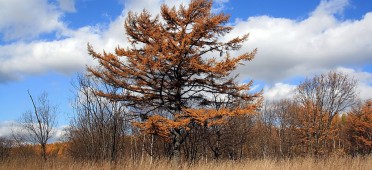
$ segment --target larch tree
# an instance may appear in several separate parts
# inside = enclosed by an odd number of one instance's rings
[[[261,99],[261,93],[249,93],[252,82],[240,84],[235,81],[237,76],[232,74],[239,64],[253,59],[256,51],[248,52],[234,57],[230,55],[229,51],[235,51],[240,49],[244,41],[248,39],[248,33],[225,42],[221,42],[220,38],[232,30],[232,26],[225,26],[230,16],[223,14],[211,14],[212,1],[206,0],[192,0],[187,7],[181,5],[178,9],[162,5],[160,16],[153,17],[145,10],[139,14],[129,13],[124,25],[131,46],[127,48],[117,47],[114,53],[97,53],[92,46],[88,45],[89,54],[99,62],[99,67],[88,67],[89,72],[100,79],[105,83],[122,89],[121,93],[106,93],[97,89],[96,93],[111,100],[124,102],[133,115],[138,116],[138,122],[133,124],[142,129],[143,133],[158,135],[164,137],[167,141],[172,143],[172,149],[173,157],[176,162],[180,161],[180,149],[181,145],[187,137],[192,124],[198,124],[206,127],[223,123],[226,117],[254,113],[260,105]]]

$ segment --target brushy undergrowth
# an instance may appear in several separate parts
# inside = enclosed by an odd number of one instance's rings
[[[73,161],[68,159],[51,159],[46,162],[41,161],[38,159],[11,159],[0,162],[0,169],[9,170],[27,169],[66,170],[105,170],[122,169],[129,170],[127,169],[140,170],[172,170],[176,169],[187,170],[236,170],[249,169],[272,170],[299,170],[297,169],[306,170],[335,170],[333,169],[342,170],[368,170],[372,169],[372,156],[365,157],[332,157],[324,159],[317,159],[309,157],[304,158],[284,159],[279,160],[271,159],[261,159],[237,161],[211,161],[207,162],[203,161],[193,164],[184,163],[180,165],[176,165],[167,160],[156,160],[152,162],[148,160],[138,161],[123,160],[116,163],[106,162]]]

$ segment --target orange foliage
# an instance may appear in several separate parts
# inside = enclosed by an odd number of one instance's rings
[[[66,152],[68,147],[68,143],[66,142],[55,142],[57,143],[52,143],[47,145],[47,151],[46,149],[47,155],[49,155],[57,157],[61,157],[66,156]]]
[[[217,110],[215,109],[185,109],[185,113],[176,115],[175,120],[168,119],[162,116],[158,115],[150,116],[146,121],[141,123],[139,122],[134,122],[133,125],[138,127],[148,134],[155,134],[166,138],[170,136],[171,132],[171,129],[183,127],[186,131],[191,129],[187,126],[192,122],[202,126],[208,126],[208,127],[216,125],[220,125],[226,122],[224,118],[241,115],[250,114],[256,113],[256,106],[252,106],[247,108],[241,109],[229,109],[225,108]]]
[[[12,147],[11,151],[11,155],[16,156],[22,156],[26,157],[29,156],[33,156],[41,154],[41,149],[40,145],[36,144],[37,145],[24,145],[16,146]],[[59,158],[64,157],[66,156],[66,152],[68,147],[68,143],[66,142],[57,142],[55,143],[47,144],[46,149],[46,155],[49,157],[55,157]]]
[[[121,101],[130,108],[132,113],[141,117],[141,122],[135,122],[134,125],[141,128],[145,133],[156,134],[165,137],[173,135],[180,137],[182,132],[190,130],[189,123],[194,122],[206,126],[223,123],[223,117],[253,113],[260,105],[261,93],[249,94],[250,87],[253,83],[241,84],[235,82],[235,76],[231,75],[232,71],[239,65],[254,58],[256,50],[232,57],[229,52],[239,50],[243,42],[248,39],[248,34],[223,42],[219,38],[230,32],[233,27],[225,25],[230,16],[223,14],[211,14],[212,1],[206,0],[192,0],[187,8],[181,5],[178,9],[162,5],[160,17],[152,17],[146,10],[139,14],[129,13],[125,23],[125,29],[131,43],[131,48],[116,48],[115,53],[98,53],[94,51],[92,46],[88,46],[89,54],[101,64],[99,68],[88,67],[88,71],[105,83],[123,89],[123,93],[107,93],[98,90],[96,93],[111,100]],[[220,54],[216,57],[206,57],[205,54],[215,55],[216,52]],[[240,109],[242,101],[246,109]],[[219,98],[215,96],[223,96]]]
[[[347,132],[349,135],[349,141],[351,145],[356,146],[357,152],[361,154],[367,154],[372,153],[372,100],[368,100],[358,109],[354,109],[349,115],[347,119]]]

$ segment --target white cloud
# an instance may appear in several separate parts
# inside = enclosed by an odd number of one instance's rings
[[[266,82],[273,83],[295,76],[309,76],[330,70],[340,66],[351,66],[361,67],[366,63],[372,63],[372,38],[372,31],[372,12],[366,13],[362,19],[358,20],[342,20],[335,17],[335,14],[340,12],[344,8],[348,1],[342,0],[334,0],[332,1],[322,1],[316,10],[309,15],[309,17],[303,20],[295,20],[283,18],[275,18],[267,16],[263,16],[251,17],[245,20],[237,20],[235,24],[235,29],[225,38],[230,39],[244,33],[250,33],[250,37],[248,41],[244,43],[243,48],[238,53],[250,51],[254,48],[258,48],[258,53],[256,57],[253,61],[247,63],[244,67],[240,67],[238,71],[242,77],[247,77],[262,80]]]
[[[6,4],[2,8],[6,9],[6,13],[10,20],[3,20],[0,15],[0,28],[7,39],[27,39],[27,37],[34,37],[42,33],[50,31],[58,31],[65,38],[63,39],[49,41],[39,40],[35,40],[30,42],[18,41],[10,44],[0,45],[0,51],[3,51],[0,55],[0,83],[3,82],[21,79],[24,75],[41,74],[50,71],[55,71],[60,73],[67,74],[83,70],[87,64],[91,64],[93,62],[91,57],[87,53],[87,42],[91,43],[99,53],[104,49],[109,52],[113,52],[116,46],[126,47],[128,43],[124,33],[123,24],[127,14],[129,11],[140,12],[146,7],[151,13],[158,14],[160,9],[160,5],[164,2],[171,6],[178,6],[184,2],[168,0],[163,1],[157,0],[130,0],[124,2],[125,10],[124,8],[122,14],[109,24],[107,30],[96,26],[86,26],[76,30],[72,30],[64,27],[65,24],[59,20],[61,13],[57,11],[55,6],[48,4],[46,0],[31,0],[26,3],[21,3],[16,0],[11,3],[6,3],[0,0],[1,4]],[[12,10],[17,3],[22,4],[18,9],[24,11],[31,6],[36,6],[31,10],[31,15],[22,12],[20,16]],[[62,9],[71,11],[73,6],[73,1],[59,1]],[[38,14],[41,21],[34,23],[34,19]],[[42,22],[51,23],[50,26],[36,27],[44,24]],[[11,27],[14,27],[15,31],[10,31],[14,29],[6,29]],[[38,12],[32,13],[33,10]]]
[[[11,137],[12,135],[12,129],[20,129],[17,125],[16,127],[16,122],[12,121],[2,121],[4,122],[0,122],[0,137]]]
[[[5,138],[13,139],[13,134],[15,134],[15,136],[23,135],[27,135],[27,132],[23,129],[21,124],[15,121],[3,121],[1,122],[0,123],[0,137],[7,137]],[[54,128],[52,134],[53,132],[52,137],[49,142],[53,142],[63,140],[63,138],[66,132],[65,129],[69,126],[67,125],[62,125],[64,126],[59,126]]]
[[[357,70],[350,68],[343,67],[339,67],[335,69],[335,71],[340,72],[342,72],[350,76],[356,80],[357,80],[357,85],[356,90],[359,95],[358,95],[362,100],[371,99],[372,99],[372,73]],[[263,95],[266,101],[274,101],[287,98],[291,98],[295,95],[295,91],[297,87],[297,85],[293,85],[284,83],[276,83],[272,86],[266,85],[264,88],[264,93]]]
[[[54,133],[54,134],[50,142],[62,141],[65,140],[66,135],[67,131],[65,130],[70,126],[66,125],[61,126],[57,127],[56,126]]]
[[[68,12],[76,12],[75,3],[74,1],[76,0],[58,0],[59,5],[62,10]]]
[[[88,41],[98,41],[99,37],[91,27],[85,27],[73,32],[72,37],[61,40],[49,41],[35,41],[28,43],[19,42],[7,45],[0,46],[0,51],[3,51],[0,55],[0,81],[15,80],[20,78],[24,75],[33,74],[40,74],[49,71],[56,71],[61,73],[68,74],[83,69],[85,65],[91,63],[92,59],[87,54],[86,46]]]
[[[226,8],[225,3],[227,3],[230,1],[228,0],[214,0],[213,3],[214,3],[214,7],[212,8],[212,12],[214,13],[218,13],[225,9]]]
[[[4,40],[31,39],[37,36],[42,33],[49,33],[55,31],[60,31],[64,29],[64,25],[59,20],[62,14],[57,8],[57,7],[51,4],[46,0],[26,0],[28,1],[20,0],[0,0],[0,31],[2,34]]]
[[[359,92],[359,96],[362,100],[371,99],[372,99],[372,73],[361,71],[355,70],[355,69],[340,67],[339,66],[336,70],[336,71],[343,72],[351,76],[357,80],[358,82],[357,88],[357,92]]]
[[[359,95],[362,100],[371,99],[372,99],[372,86],[364,83],[360,83],[358,86],[359,91]]]
[[[341,14],[343,11],[345,6],[349,5],[349,1],[347,0],[321,0],[320,4],[318,6],[312,13],[312,15],[316,16],[318,15],[322,16],[324,15]]]
[[[151,13],[155,13],[160,10],[159,9],[155,7],[160,7],[161,3],[161,1],[159,0],[124,0],[124,7],[122,15],[125,15],[130,11],[139,13],[143,11],[143,9],[145,9]]]
[[[250,38],[237,53],[249,51],[257,47],[258,53],[255,59],[244,66],[238,68],[241,79],[247,79],[262,80],[272,85],[285,79],[289,79],[293,76],[309,76],[342,66],[348,65],[359,66],[372,62],[372,35],[372,13],[367,13],[361,20],[339,20],[333,15],[341,13],[348,2],[347,0],[332,0],[330,1],[322,1],[318,7],[304,20],[295,20],[265,16],[251,17],[245,20],[238,20],[234,23],[235,29],[224,38],[228,39],[246,33],[250,33]],[[30,42],[18,41],[0,46],[0,82],[15,80],[19,79],[26,75],[39,74],[49,71],[54,71],[66,74],[85,69],[85,65],[92,63],[92,59],[87,55],[86,45],[89,41],[98,52],[105,50],[112,53],[117,44],[125,48],[128,44],[124,33],[123,24],[128,11],[140,12],[145,8],[153,14],[158,14],[160,5],[164,3],[177,7],[181,4],[187,4],[189,0],[182,1],[164,0],[133,0],[123,1],[124,7],[123,12],[104,29],[96,26],[86,26],[76,30],[65,28],[64,23],[59,20],[62,14],[56,7],[45,0],[30,0],[19,4],[20,0],[8,1],[0,0],[0,11],[8,16],[0,15],[0,30],[7,39],[34,37],[41,33],[57,31],[65,38],[51,41],[41,40],[35,40]],[[73,1],[71,0],[69,8],[63,7],[59,0],[61,9],[72,9]],[[29,7],[31,12],[18,14],[14,11],[27,11]],[[215,1],[223,5],[227,0]],[[37,16],[37,23],[33,20]]]
[[[152,14],[156,15],[159,14],[160,10],[160,6],[163,4],[167,4],[167,6],[171,7],[175,6],[177,8],[181,5],[189,4],[190,0],[176,0],[178,1],[172,0],[121,0],[124,5],[124,9],[123,10],[122,15],[125,15],[130,11],[134,12],[139,13],[143,11],[143,9],[145,9]]]
[[[295,90],[297,86],[295,85],[286,84],[282,83],[276,83],[275,85],[271,87],[269,86],[265,86],[264,89],[264,93],[263,95],[265,100],[268,101],[276,101],[282,99],[290,98],[293,97]]]

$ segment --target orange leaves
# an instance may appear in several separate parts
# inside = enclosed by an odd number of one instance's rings
[[[145,107],[149,107],[144,105],[138,106],[138,98],[142,97],[143,103],[147,103],[147,105],[153,105],[155,100],[169,101],[169,105],[153,106],[157,108],[162,107],[175,111],[173,106],[174,96],[181,95],[181,98],[185,98],[184,94],[174,94],[181,93],[171,89],[181,89],[194,92],[200,89],[205,89],[210,92],[215,92],[226,94],[228,90],[236,91],[245,90],[245,87],[233,83],[234,80],[225,78],[240,64],[244,61],[253,59],[256,50],[250,53],[245,53],[239,56],[235,57],[230,56],[228,52],[238,50],[243,42],[248,38],[248,34],[233,39],[227,42],[222,42],[218,41],[219,37],[230,31],[233,27],[222,25],[228,20],[229,16],[224,14],[211,14],[212,1],[204,0],[192,0],[187,9],[183,6],[178,9],[174,8],[170,8],[165,5],[161,6],[161,17],[165,20],[161,21],[158,17],[153,18],[147,11],[137,14],[129,13],[128,17],[125,22],[126,32],[133,46],[126,48],[116,47],[115,54],[104,52],[101,54],[94,51],[92,46],[88,45],[88,51],[91,56],[99,61],[100,67],[94,68],[89,66],[88,70],[91,74],[100,79],[105,83],[120,88],[131,93],[117,95],[98,93],[101,96],[116,100],[125,101],[132,107],[140,108]],[[221,56],[220,60],[203,57],[204,53],[225,52],[227,56]],[[247,95],[237,95],[233,96],[243,98]],[[177,106],[176,108],[186,107],[190,106]],[[195,96],[188,96],[186,97],[191,99]],[[179,103],[189,103],[185,102],[176,101]],[[201,93],[193,93],[197,96]],[[206,79],[210,77],[214,77],[207,80]]]
[[[131,124],[141,129],[143,133],[158,135],[166,139],[168,139],[171,137],[171,133],[172,129],[176,129],[185,128],[183,129],[188,130],[190,129],[186,126],[190,123],[190,120],[186,119],[182,119],[172,120],[159,115],[152,115],[154,116],[149,116],[147,120],[144,122],[134,122]]]
[[[372,100],[367,100],[363,105],[358,108],[354,109],[351,113],[350,112],[347,118],[347,132],[350,136],[349,141],[352,145],[357,145],[359,149],[364,149],[361,151],[366,152],[364,151],[371,152],[372,150]]]
[[[155,116],[150,116],[146,121],[142,123],[138,122],[133,122],[132,125],[133,125],[140,128],[144,133],[149,134],[155,134],[164,137],[169,137],[170,135],[170,130],[172,123],[170,120],[159,115],[153,115]]]
[[[243,115],[252,114],[256,113],[256,107],[246,107],[248,108],[236,109],[229,109],[225,108],[217,110],[215,109],[185,109],[183,114],[176,114],[174,119],[169,119],[165,117],[159,115],[149,116],[145,122],[132,122],[133,125],[140,128],[144,133],[149,134],[155,134],[167,138],[169,138],[172,133],[172,129],[183,129],[187,131],[190,130],[189,125],[191,123],[195,123],[201,126],[205,126],[209,127],[211,126],[220,125],[226,123],[226,118],[230,117]]]
[[[57,143],[48,144],[47,147],[47,151],[46,151],[48,155],[59,157],[67,156],[66,155],[67,150],[68,146],[68,143],[64,142],[55,142]]]
[[[222,108],[218,110],[214,109],[185,109],[185,113],[182,115],[178,115],[177,118],[191,120],[188,122],[194,122],[202,126],[210,126],[217,125],[225,123],[227,117],[230,117],[243,115],[252,114],[256,113],[256,108],[250,107],[246,108],[240,109],[239,108],[233,109]]]
[[[233,39],[225,42],[220,41],[222,36],[231,31],[233,27],[225,25],[230,16],[223,14],[212,14],[212,0],[192,0],[187,7],[181,6],[177,9],[162,5],[160,17],[152,17],[146,10],[139,14],[129,13],[125,23],[125,27],[131,46],[126,48],[116,48],[115,53],[97,53],[88,45],[88,50],[90,55],[99,61],[101,67],[95,68],[88,67],[88,71],[104,83],[119,89],[115,94],[105,93],[96,89],[96,94],[108,99],[121,102],[137,115],[152,115],[142,122],[136,122],[132,124],[138,127],[145,133],[158,135],[168,139],[173,135],[181,142],[180,136],[187,137],[186,133],[192,128],[191,124],[198,124],[202,126],[210,126],[224,124],[227,117],[254,113],[260,105],[262,93],[248,94],[252,82],[242,85],[236,82],[232,71],[245,61],[253,60],[256,50],[231,57],[229,52],[238,50],[242,47],[242,43],[248,39],[248,34]],[[204,55],[208,53],[213,54],[220,53],[221,55],[214,57]]]

